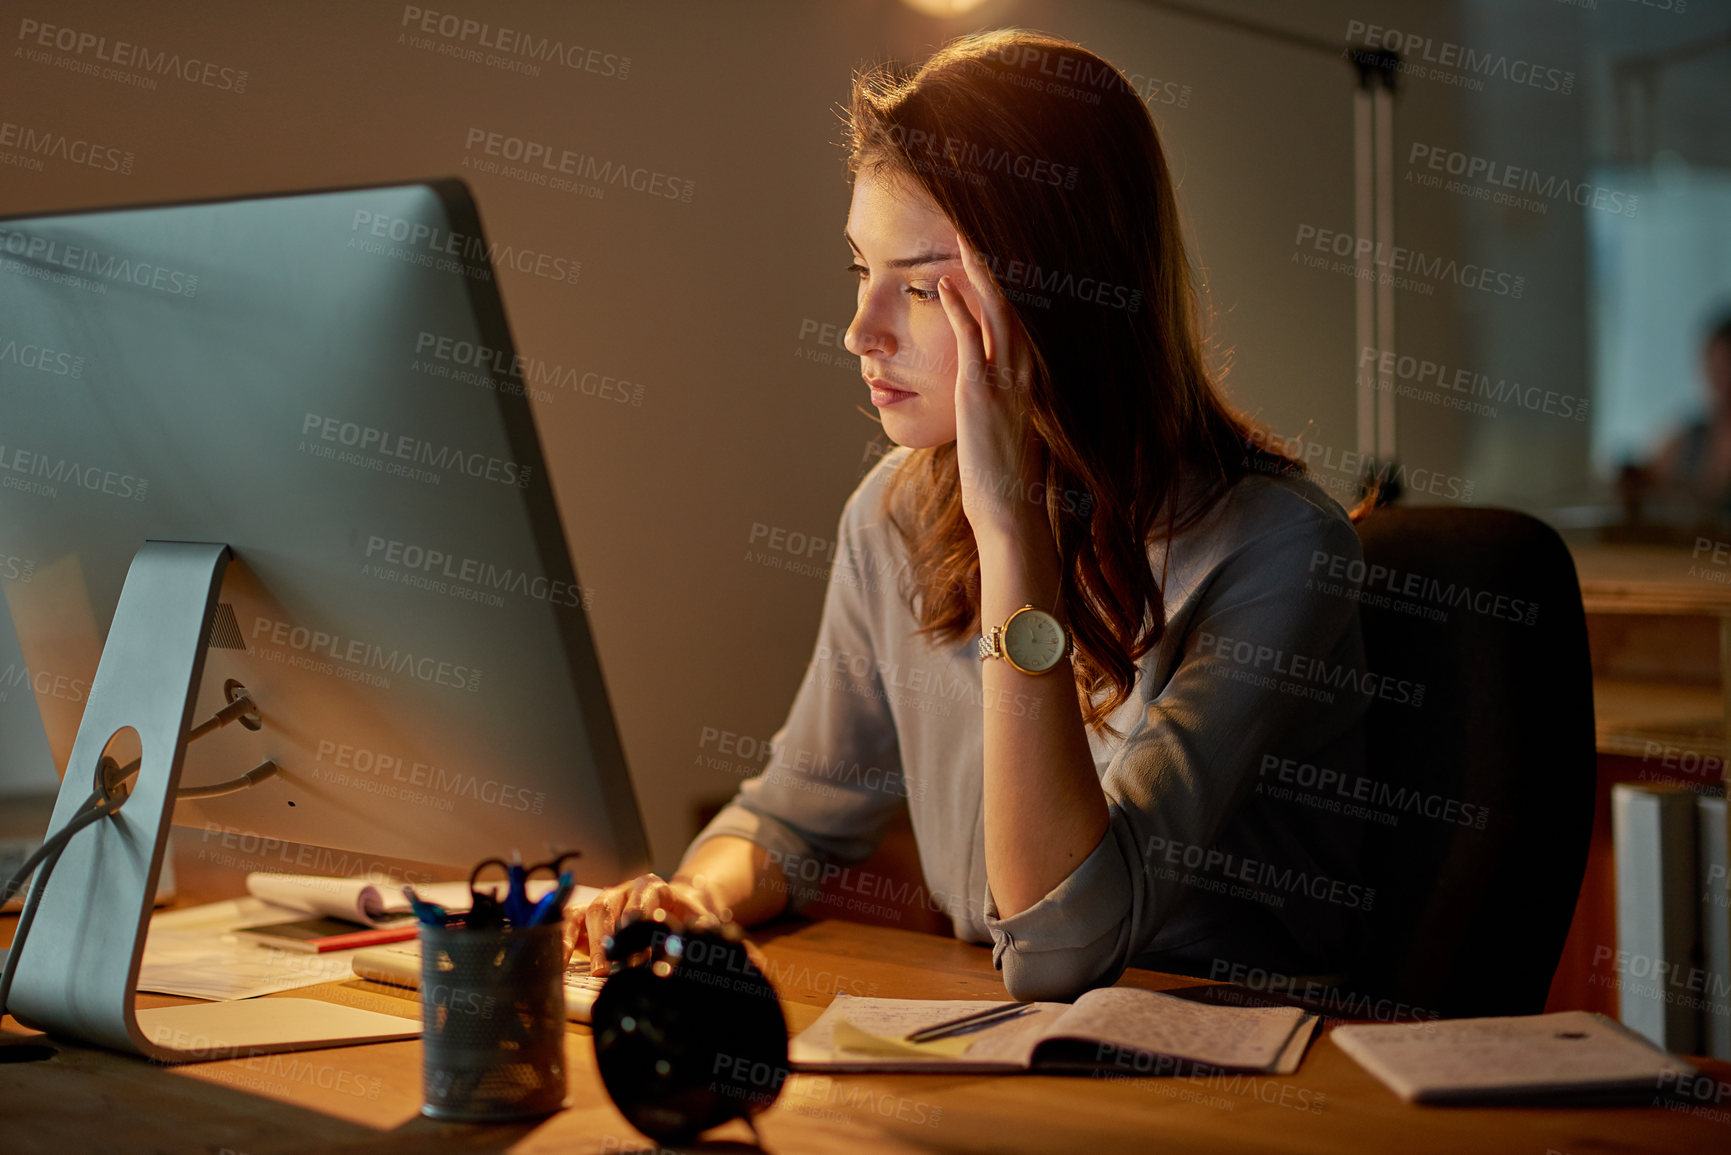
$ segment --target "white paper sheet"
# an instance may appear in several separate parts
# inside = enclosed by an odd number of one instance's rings
[[[313,954],[275,949],[238,939],[231,933],[235,928],[295,917],[296,911],[286,911],[251,897],[166,912],[151,919],[137,986],[138,990],[225,1001],[295,989],[350,977],[354,950]]]

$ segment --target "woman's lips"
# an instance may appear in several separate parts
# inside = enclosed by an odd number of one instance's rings
[[[888,407],[916,397],[918,394],[912,391],[902,390],[888,385],[881,379],[868,379],[867,383],[870,389],[872,403],[880,407]]]

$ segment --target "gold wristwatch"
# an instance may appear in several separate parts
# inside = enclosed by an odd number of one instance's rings
[[[992,627],[978,640],[979,659],[999,658],[1023,674],[1037,675],[1049,672],[1058,665],[1070,648],[1070,639],[1066,630],[1053,615],[1028,604],[1012,613],[1003,625]]]

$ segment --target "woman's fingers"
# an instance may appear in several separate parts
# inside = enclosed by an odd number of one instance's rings
[[[587,903],[580,906],[567,907],[563,914],[564,932],[564,953],[567,961],[576,950],[583,949],[587,941],[586,924],[587,910],[591,904]]]
[[[978,256],[958,231],[957,242],[966,275],[980,303],[983,358],[989,363],[996,364],[1001,360],[1004,336],[1007,332],[1008,311],[1007,304]]]
[[[940,294],[958,338],[958,390],[967,382],[1009,389],[1026,383],[1032,365],[1026,349],[1014,337],[1020,328],[1006,298],[996,285],[982,260],[960,233],[955,234],[966,277],[978,301],[977,313],[955,286],[952,278],[940,278]]]
[[[604,952],[607,940],[630,914],[648,916],[658,909],[683,922],[691,929],[713,928],[726,920],[726,914],[713,909],[703,891],[686,884],[669,882],[649,874],[604,891],[585,907],[567,911],[565,933],[567,958],[574,950],[583,949],[589,954],[592,974],[606,974],[609,966]]]
[[[565,946],[567,962],[572,954],[580,952],[593,958],[599,951],[598,940],[591,937],[589,926],[590,912],[603,908],[605,892],[591,901],[580,906],[568,907],[565,913]]]
[[[650,915],[659,908],[671,914],[678,914],[668,883],[652,875],[653,881],[648,882],[632,903],[627,906],[625,914],[636,913],[642,915]]]
[[[587,942],[592,976],[605,973],[607,964],[603,947],[612,931],[614,918],[607,900],[612,892],[607,892],[590,904],[585,914],[585,937]]]
[[[969,309],[960,291],[949,276],[945,275],[938,280],[940,301],[943,306],[956,338],[958,363],[957,392],[961,394],[966,383],[983,379],[987,357],[981,326]]]
[[[608,939],[618,925],[625,910],[636,894],[642,890],[648,875],[606,890],[592,902],[584,913],[584,931],[582,937],[587,944],[592,974],[605,974],[607,967],[605,948]]]
[[[1026,390],[1031,379],[1032,361],[1025,346],[1013,337],[1019,330],[1019,324],[1008,301],[996,284],[984,262],[958,232],[957,243],[967,277],[979,301],[982,346],[986,364],[982,371],[984,382],[1001,389]]]

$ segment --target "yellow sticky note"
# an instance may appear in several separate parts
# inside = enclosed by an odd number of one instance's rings
[[[974,1039],[961,1036],[937,1039],[921,1043],[911,1043],[899,1038],[888,1038],[868,1033],[842,1017],[836,1021],[834,1033],[835,1050],[881,1057],[910,1057],[953,1058],[964,1054]]]

